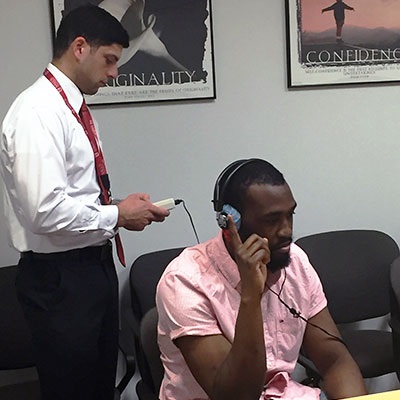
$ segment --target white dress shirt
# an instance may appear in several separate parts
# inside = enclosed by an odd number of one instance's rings
[[[10,108],[3,122],[1,141],[0,167],[4,185],[4,205],[11,245],[19,252],[31,250],[43,253],[56,252],[89,246],[101,245],[114,236],[118,215],[117,205],[101,205],[99,200],[100,190],[96,176],[93,150],[83,129],[56,89],[46,77],[42,76],[34,84],[19,95]],[[49,64],[48,68],[63,88],[72,107],[79,113],[83,98],[79,89],[71,80],[53,65]]]

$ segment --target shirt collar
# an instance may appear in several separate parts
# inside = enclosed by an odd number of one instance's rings
[[[67,97],[69,102],[76,112],[79,113],[81,106],[83,102],[83,96],[81,92],[74,82],[59,69],[53,64],[49,63],[47,67],[48,69],[53,75],[59,83],[64,91]]]
[[[217,268],[233,288],[237,288],[240,282],[240,276],[239,271],[237,265],[230,255],[223,240],[222,229],[217,236],[214,243],[215,245],[212,249],[211,256]]]

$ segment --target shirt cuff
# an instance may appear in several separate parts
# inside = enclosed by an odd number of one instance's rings
[[[114,231],[115,226],[116,227],[118,220],[118,207],[115,205],[102,205],[100,211],[101,209],[100,218],[100,228],[103,229],[110,231]]]

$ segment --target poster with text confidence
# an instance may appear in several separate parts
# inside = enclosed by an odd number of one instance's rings
[[[51,0],[55,32],[58,27],[63,15],[76,7],[89,3],[104,8],[117,18],[128,32],[130,39],[129,48],[124,49],[119,64],[119,73],[116,79],[110,79],[107,86],[100,89],[96,95],[87,97],[88,104],[100,104],[150,101],[211,99],[215,98],[215,85],[212,37],[211,0]]]
[[[286,0],[288,87],[338,84],[392,82],[400,80],[400,0]]]

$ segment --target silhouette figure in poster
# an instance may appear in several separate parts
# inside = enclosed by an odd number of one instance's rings
[[[352,7],[348,5],[341,0],[336,0],[336,2],[330,6],[323,9],[322,9],[321,13],[323,13],[329,11],[333,11],[336,24],[336,42],[341,43],[343,43],[342,36],[342,30],[345,20],[345,10],[349,10],[353,11],[356,10]]]

